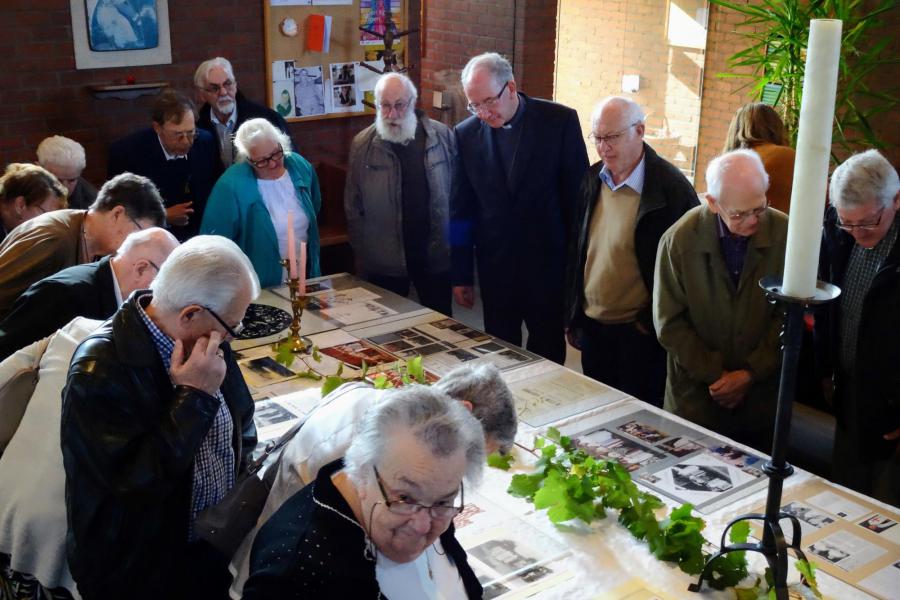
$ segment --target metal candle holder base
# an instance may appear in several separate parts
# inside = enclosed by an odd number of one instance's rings
[[[757,552],[765,556],[772,573],[777,600],[788,600],[787,580],[788,566],[788,551],[793,550],[798,559],[807,560],[801,548],[801,531],[798,518],[780,511],[784,479],[792,474],[794,469],[786,460],[798,364],[802,340],[804,309],[810,306],[829,303],[838,297],[840,289],[833,285],[818,280],[814,296],[810,298],[798,298],[784,294],[781,277],[765,277],[758,282],[771,302],[780,302],[785,305],[786,313],[784,330],[782,335],[783,355],[771,460],[765,463],[762,469],[769,478],[769,483],[765,514],[751,513],[734,518],[724,529],[720,543],[720,550],[707,561],[696,583],[689,586],[689,591],[699,592],[710,573],[711,565],[716,558],[733,551],[746,551]],[[733,525],[744,520],[760,520],[763,525],[763,537],[760,543],[727,544],[728,532]],[[779,522],[786,518],[790,520],[792,527],[791,542],[787,542]]]
[[[292,321],[289,327],[289,335],[279,340],[276,347],[281,347],[284,343],[289,343],[291,352],[299,354],[309,352],[312,346],[310,339],[300,335],[302,313],[308,302],[308,297],[305,295],[300,295],[299,284],[299,278],[289,278],[288,283],[290,295],[290,301],[292,309]]]

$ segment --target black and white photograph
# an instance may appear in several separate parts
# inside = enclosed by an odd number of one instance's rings
[[[321,66],[294,67],[293,79],[295,94],[295,117],[313,116],[325,114],[324,83]]]
[[[472,353],[467,350],[461,349],[454,349],[447,352],[447,353],[462,362],[467,362],[478,358],[478,356]]]
[[[723,462],[708,454],[698,454],[681,460],[681,462],[652,473],[660,480],[653,484],[656,489],[681,502],[689,502],[698,507],[704,504],[715,501],[726,494],[730,494],[746,484],[757,480],[738,468]]]
[[[296,419],[297,415],[293,414],[282,406],[274,402],[259,402],[255,404],[254,421],[259,429]]]
[[[831,516],[801,502],[794,501],[782,507],[780,511],[795,517],[800,521],[801,531],[803,535],[807,535],[820,528],[834,523],[836,521]],[[786,521],[782,521],[781,525],[785,531],[791,531]]]
[[[520,547],[514,540],[506,539],[493,539],[467,550],[468,554],[476,558],[490,568],[504,577],[514,575],[528,583],[532,583],[552,573],[552,570],[546,567],[536,565],[539,561],[536,557],[532,556],[530,551]]]
[[[681,490],[719,493],[730,490],[734,487],[727,466],[699,465],[686,465],[680,464],[672,467],[671,471],[676,489]]]
[[[703,447],[686,437],[682,436],[678,436],[670,439],[656,446],[658,448],[676,457],[683,457],[697,451],[702,450]]]
[[[295,372],[276,361],[270,356],[266,356],[257,358],[246,360],[239,363],[241,367],[248,384],[256,388],[281,382],[292,378],[296,376]]]
[[[334,63],[330,64],[330,69],[332,84],[334,86],[350,85],[356,83],[355,74],[355,67],[356,63],[350,62],[348,63]]]
[[[659,431],[648,425],[635,421],[631,421],[620,425],[617,429],[621,432],[649,443],[654,444],[670,436],[669,434]]]
[[[474,351],[483,354],[487,354],[499,351],[504,350],[504,346],[501,345],[495,342],[490,342],[475,346],[471,349]]]
[[[353,112],[357,110],[358,104],[356,94],[356,85],[346,85],[344,86],[332,86],[332,94],[331,98],[332,106],[332,112]]]
[[[808,546],[807,551],[846,572],[853,572],[885,554],[887,550],[875,544],[869,542],[848,531],[841,530],[833,533],[821,539],[817,540]]]
[[[619,462],[627,471],[634,471],[646,465],[664,459],[665,455],[638,444],[608,430],[600,429],[577,438],[573,440],[576,446],[595,457]]]

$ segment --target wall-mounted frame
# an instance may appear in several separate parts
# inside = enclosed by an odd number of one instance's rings
[[[119,67],[128,67],[172,63],[169,25],[168,0],[70,0],[75,59],[77,70]]]
[[[408,0],[264,0],[265,70],[267,77],[267,104],[290,122],[336,118],[373,113],[363,103],[364,98],[373,102],[371,92],[379,74],[358,65],[362,60],[379,69],[384,68],[379,54],[384,48],[383,43],[359,30],[360,25],[377,29],[382,26],[388,9],[397,29],[402,31],[409,22]],[[307,48],[307,38],[313,14],[330,17],[327,51],[314,51]],[[392,43],[402,62],[406,63],[408,36]],[[286,19],[292,19],[296,25],[296,35],[287,35],[281,25]]]

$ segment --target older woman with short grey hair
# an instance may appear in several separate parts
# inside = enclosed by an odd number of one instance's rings
[[[54,175],[68,190],[67,200],[68,208],[77,209],[86,209],[93,203],[99,191],[92,184],[81,176],[86,166],[86,156],[84,147],[76,141],[60,135],[55,135],[46,138],[39,143],[36,153],[39,165]]]
[[[464,499],[464,478],[471,483],[479,481],[485,455],[482,427],[465,407],[434,388],[415,385],[397,390],[366,413],[364,423],[344,457],[322,468],[313,482],[288,500],[260,531],[252,551],[250,576],[243,590],[244,599],[282,597],[300,592],[309,597],[376,598],[384,596],[396,600],[442,597],[482,598],[482,588],[468,564],[465,553],[455,538],[452,519],[462,510]]]
[[[290,139],[264,118],[245,121],[235,133],[237,160],[221,177],[212,190],[200,229],[201,233],[221,235],[235,241],[250,259],[264,287],[281,285],[285,274],[280,261],[289,255],[289,225],[293,230],[294,243],[307,242],[306,276],[313,277],[320,276],[317,216],[321,206],[321,197],[317,175],[309,162],[291,149]]]

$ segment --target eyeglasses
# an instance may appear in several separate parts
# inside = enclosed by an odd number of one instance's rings
[[[237,339],[244,328],[243,322],[239,322],[236,326],[232,327],[227,324],[214,310],[206,306],[201,306],[216,319],[233,339]]]
[[[262,168],[268,165],[272,161],[277,162],[283,158],[284,152],[283,148],[280,148],[275,151],[269,155],[261,159],[255,160],[248,158],[248,162],[255,167]]]
[[[160,267],[154,262],[152,260],[148,259],[145,258],[144,260],[150,264],[157,272],[157,274],[160,270]]]
[[[463,511],[464,504],[464,490],[462,482],[460,482],[460,506],[441,504],[427,506],[422,504],[404,501],[405,500],[389,500],[382,479],[375,466],[373,464],[373,469],[379,489],[383,497],[385,505],[391,513],[403,516],[411,516],[417,513],[421,510],[427,510],[431,519],[446,519],[451,518]]]
[[[751,216],[759,218],[765,213],[768,207],[768,198],[761,207],[746,211],[731,211],[722,207],[722,211],[728,219],[734,222],[741,222],[751,217]]]
[[[138,231],[142,231],[144,228],[139,222],[129,215],[128,216],[127,212],[125,213],[127,217],[132,223]]]
[[[57,177],[57,178],[63,185],[67,186],[71,184],[71,185],[75,185],[78,181],[79,177],[69,178],[65,178]]]
[[[863,230],[869,230],[877,228],[880,224],[886,207],[882,205],[882,208],[878,211],[876,220],[874,222],[851,224],[846,224],[838,218],[838,226],[845,231],[850,232],[856,229]]]
[[[176,131],[168,130],[163,127],[163,132],[168,136],[173,138],[177,140],[182,140],[191,141],[197,137],[197,130]]]
[[[390,114],[392,109],[398,113],[403,113],[411,103],[411,99],[404,102],[399,101],[392,104],[388,103],[380,103],[379,106],[382,111],[386,113]]]
[[[502,95],[507,88],[509,81],[506,81],[503,85],[498,93],[494,96],[480,103],[468,103],[466,108],[471,114],[476,115],[480,113],[493,108],[499,101]]]
[[[210,84],[205,87],[199,86],[202,90],[212,94],[219,94],[222,89],[229,91],[229,92],[233,90],[235,86],[235,82],[229,79],[220,84]]]
[[[626,132],[631,128],[641,123],[641,121],[636,121],[625,128],[617,132],[603,136],[592,133],[588,135],[588,139],[594,143],[598,148],[600,144],[605,142],[609,146],[614,146],[619,143]]]

